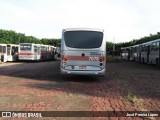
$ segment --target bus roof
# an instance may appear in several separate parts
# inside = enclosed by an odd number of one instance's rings
[[[157,40],[151,40],[153,41],[146,42],[141,45],[144,45],[151,44],[151,43],[160,41],[160,39],[155,39]]]
[[[0,44],[0,46],[7,46],[7,44]]]
[[[69,31],[82,31],[80,30],[87,31],[95,31],[104,32],[104,30],[103,29],[91,28],[67,28],[62,30],[64,31],[62,32]]]
[[[18,46],[20,45],[14,44],[8,44],[7,45],[14,46]]]

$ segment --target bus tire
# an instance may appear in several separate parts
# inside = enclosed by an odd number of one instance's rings
[[[1,62],[4,62],[4,55],[1,55]]]

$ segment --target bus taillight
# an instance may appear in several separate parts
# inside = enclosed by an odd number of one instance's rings
[[[101,58],[98,60],[101,62],[104,60]]]
[[[67,58],[63,58],[64,61],[67,61]]]

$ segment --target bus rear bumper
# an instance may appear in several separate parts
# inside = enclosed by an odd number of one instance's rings
[[[66,70],[62,68],[60,68],[61,75],[62,74],[68,75],[66,74],[70,75],[68,74],[73,75],[90,75],[101,76],[105,76],[105,70],[106,72],[105,67],[103,70],[99,71],[76,71]]]

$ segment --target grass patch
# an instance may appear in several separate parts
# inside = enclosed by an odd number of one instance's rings
[[[136,106],[141,106],[142,104],[142,99],[138,99],[136,95],[134,95],[134,93],[130,90],[129,90],[127,95],[127,99]]]

